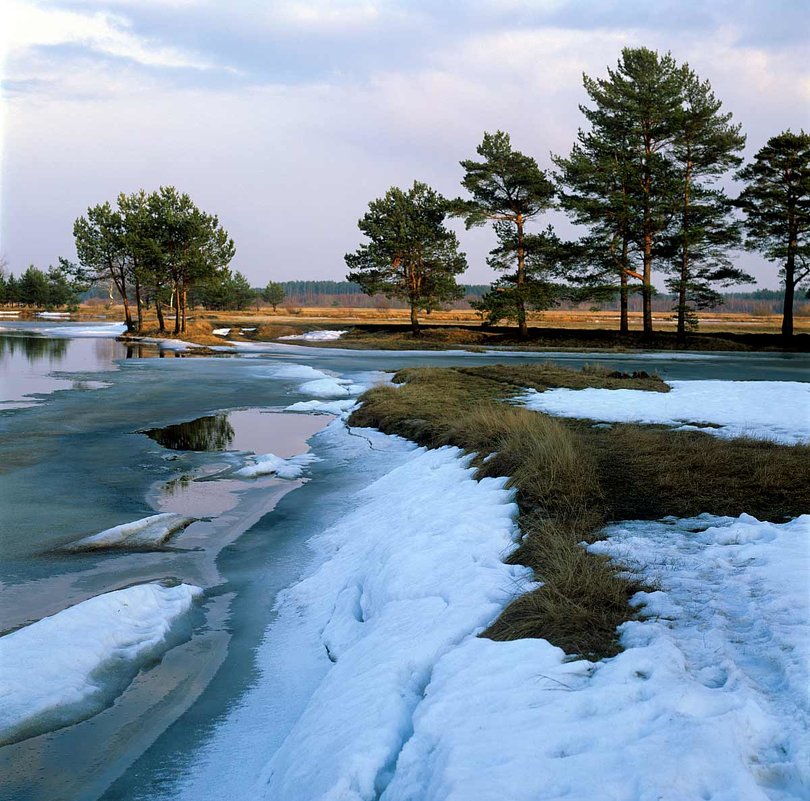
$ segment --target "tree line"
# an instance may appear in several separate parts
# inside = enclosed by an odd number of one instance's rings
[[[235,252],[234,243],[215,215],[201,211],[187,194],[178,192],[174,187],[162,187],[150,194],[143,191],[118,195],[116,208],[107,202],[89,208],[86,214],[76,220],[73,231],[78,259],[77,263],[60,260],[61,268],[76,280],[85,283],[109,282],[123,304],[127,332],[142,330],[144,311],[150,304],[154,306],[160,333],[167,333],[164,311],[174,315],[173,334],[185,332],[189,294],[225,284],[234,279],[227,268]]]
[[[18,278],[0,268],[0,304],[12,306],[19,305],[50,309],[65,307],[69,309],[77,307],[80,300],[81,293],[87,289],[85,285],[77,281],[63,268],[50,266],[47,271],[43,271],[31,264]]]
[[[718,306],[723,299],[716,289],[754,280],[732,263],[728,253],[743,246],[778,264],[784,288],[782,335],[793,333],[793,302],[797,289],[810,279],[808,232],[810,228],[810,135],[786,131],[770,139],[749,165],[741,166],[745,136],[710,87],[687,65],[643,47],[624,49],[617,65],[602,78],[583,77],[588,103],[579,106],[586,121],[568,155],[553,155],[554,171],[542,171],[534,158],[514,149],[507,132],[485,133],[475,159],[462,160],[464,197],[448,200],[418,180],[408,191],[393,186],[384,197],[373,201],[357,225],[368,240],[345,258],[349,279],[368,292],[402,300],[410,306],[413,332],[419,331],[418,314],[457,299],[462,291],[455,278],[467,268],[457,237],[445,224],[448,217],[462,218],[467,228],[492,224],[498,242],[486,262],[502,275],[475,306],[492,321],[515,321],[523,337],[528,334],[527,311],[545,309],[566,299],[619,297],[621,332],[627,332],[630,294],[640,293],[644,335],[652,335],[653,269],[665,273],[681,340],[697,323],[696,310]],[[542,226],[543,215],[557,207],[588,232],[576,241],[563,241],[550,225]],[[731,173],[746,184],[738,198],[729,198],[719,182]]]

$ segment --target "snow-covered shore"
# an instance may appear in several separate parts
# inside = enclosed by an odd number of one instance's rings
[[[188,612],[194,600],[203,593],[200,588],[185,584],[168,587],[158,583],[146,583],[93,597],[0,638],[0,743],[7,743],[85,719],[99,711],[123,691],[141,667],[168,647],[168,638],[175,622]]]
[[[736,381],[693,380],[689,381],[668,381],[671,390],[665,393],[625,389],[553,389],[542,392],[527,390],[521,400],[528,408],[560,416],[584,418],[608,422],[661,424],[673,426],[682,430],[697,429],[722,437],[746,436],[789,444],[810,442],[810,384],[784,381]]]

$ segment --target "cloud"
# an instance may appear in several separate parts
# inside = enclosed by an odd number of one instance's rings
[[[86,0],[80,3],[27,5],[7,73],[7,128],[3,185],[3,246],[15,269],[32,261],[45,264],[71,252],[72,221],[91,204],[114,198],[118,192],[175,183],[207,210],[218,213],[237,241],[236,267],[259,285],[273,278],[339,277],[345,273],[341,257],[360,242],[356,223],[369,201],[393,185],[408,186],[417,177],[451,197],[461,192],[459,159],[472,157],[484,130],[507,129],[516,146],[550,167],[549,153],[566,153],[584,120],[577,105],[586,101],[581,74],[604,75],[626,45],[670,50],[706,78],[749,135],[749,156],[779,129],[801,126],[800,112],[810,95],[807,65],[793,38],[753,2],[733,12],[728,1],[655,3],[559,0],[331,2],[221,3],[210,0]],[[483,261],[492,236],[481,230],[461,235],[472,265],[468,280],[489,280]]]

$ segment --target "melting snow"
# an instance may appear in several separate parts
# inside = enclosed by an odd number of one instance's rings
[[[88,536],[68,545],[66,549],[73,551],[93,550],[107,548],[120,548],[158,546],[164,543],[177,532],[183,530],[196,519],[175,513],[161,513],[107,529],[94,535]]]
[[[216,336],[222,337],[226,337],[230,334],[231,328],[218,328],[212,330],[212,334]]]
[[[326,560],[312,575],[282,595],[280,614],[294,614],[300,627],[311,630],[333,663],[301,717],[275,756],[264,779],[263,797],[293,799],[376,799],[410,731],[413,710],[419,705],[439,657],[488,625],[526,580],[526,570],[503,563],[503,557],[513,546],[515,505],[503,479],[473,480],[473,472],[456,448],[430,451],[418,450],[403,464],[357,495],[357,509],[317,538],[314,544]]]
[[[159,655],[168,647],[167,638],[174,622],[189,610],[194,599],[202,595],[200,588],[185,584],[169,587],[156,583],[147,583],[97,596],[0,638],[0,744],[11,742],[88,718],[108,705],[129,684],[143,664]]]
[[[292,340],[315,341],[333,341],[338,339],[347,332],[344,330],[316,330],[301,334],[281,336],[278,340]]]
[[[700,428],[708,433],[723,437],[746,436],[792,444],[810,441],[810,383],[765,381],[670,381],[671,391],[667,393],[625,389],[614,390],[589,388],[580,390],[556,389],[539,392],[528,389],[522,400],[528,408],[556,415],[614,422],[667,424],[684,429]],[[693,423],[717,425],[721,428],[701,428]]]
[[[320,460],[314,454],[306,453],[285,459],[269,453],[254,457],[254,463],[236,471],[234,475],[251,478],[265,475],[274,474],[281,479],[296,479],[302,476],[307,466]]]

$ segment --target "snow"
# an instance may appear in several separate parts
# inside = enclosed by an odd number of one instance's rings
[[[231,328],[219,328],[211,330],[213,335],[222,337],[226,337],[230,334]]]
[[[254,463],[246,466],[235,472],[237,476],[252,478],[265,475],[274,474],[279,478],[286,479],[297,479],[303,475],[307,466],[319,460],[315,455],[308,453],[298,455],[285,459],[269,453],[262,455],[258,455],[253,458]]]
[[[324,561],[314,573],[281,595],[279,616],[294,617],[300,630],[310,631],[334,665],[327,672],[292,731],[276,754],[262,780],[262,797],[293,799],[377,798],[409,733],[413,710],[419,705],[437,659],[488,625],[528,578],[525,569],[502,562],[514,544],[516,507],[503,479],[474,480],[469,460],[450,447],[431,451],[415,450],[406,461],[357,495],[358,507],[313,542]]]
[[[13,331],[21,331],[38,334],[48,337],[61,338],[114,338],[124,333],[126,329],[124,324],[109,323],[52,325],[44,326],[30,325],[15,327]]]
[[[607,540],[590,547],[619,560],[660,589],[633,599],[652,618],[623,624],[621,636],[626,650],[616,657],[596,663],[566,660],[562,652],[542,639],[499,643],[470,637],[439,660],[413,719],[413,732],[398,757],[393,775],[380,797],[384,801],[470,801],[508,798],[512,801],[571,798],[755,801],[805,799],[810,788],[807,699],[808,667],[808,542],[810,515],[778,526],[743,515],[740,519],[707,517],[663,522],[636,522],[610,527]],[[360,799],[375,797],[363,791],[325,797]]]
[[[810,384],[798,382],[693,380],[668,382],[672,390],[667,393],[625,389],[555,389],[542,392],[528,389],[521,400],[528,408],[556,415],[612,422],[666,424],[685,430],[702,430],[717,436],[730,437],[748,436],[788,444],[810,442]],[[721,426],[717,428],[695,426],[694,423]]]
[[[107,706],[126,688],[140,668],[169,648],[172,625],[188,612],[195,598],[203,595],[200,588],[185,584],[170,587],[155,583],[146,583],[96,596],[0,638],[0,743],[8,743],[86,719]]]
[[[107,548],[155,547],[163,544],[176,533],[183,530],[196,519],[175,513],[161,513],[110,528],[93,535],[81,539],[66,546],[68,550],[74,551],[93,550]]]
[[[297,412],[344,415],[357,406],[357,402],[354,398],[349,400],[325,401],[314,400],[297,402],[286,407],[284,411]]]
[[[348,331],[344,330],[316,330],[301,334],[281,336],[278,340],[292,340],[315,341],[333,341],[338,339]]]
[[[67,312],[38,312],[35,316],[39,318],[46,319],[69,319],[71,313]]]
[[[315,396],[316,398],[345,397],[351,394],[349,386],[352,383],[348,380],[329,377],[303,383],[298,388],[299,393]]]

